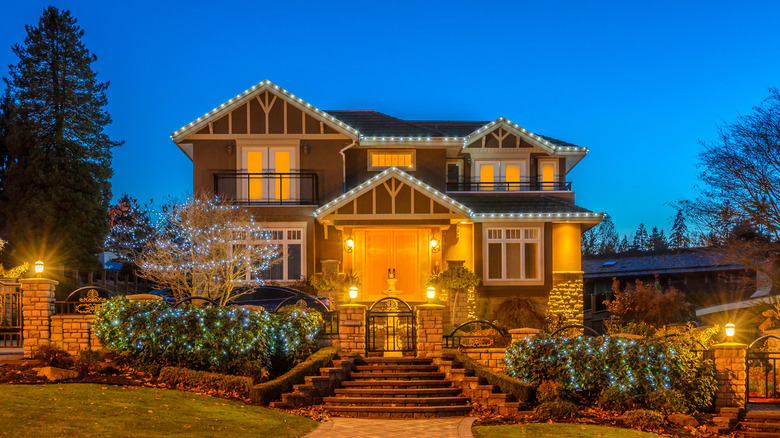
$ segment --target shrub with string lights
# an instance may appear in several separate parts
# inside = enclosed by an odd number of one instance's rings
[[[271,314],[264,311],[257,312],[235,307],[199,307],[195,306],[171,308],[160,301],[129,301],[123,297],[117,297],[106,302],[96,310],[93,326],[94,333],[105,347],[112,350],[123,351],[141,362],[169,365],[227,373],[244,374],[260,368],[270,371],[273,363],[282,360],[287,362],[313,349],[315,337],[322,325],[321,315],[316,312],[297,309],[279,314]]]
[[[699,358],[695,353],[681,346],[676,346],[667,340],[658,338],[637,340],[615,337],[552,337],[545,334],[511,344],[507,349],[506,360],[508,373],[524,381],[537,385],[546,380],[557,382],[568,391],[589,399],[595,398],[605,389],[622,392],[644,403],[648,395],[656,391],[673,389],[684,393],[692,409],[708,409],[715,392],[716,385],[713,361]]]

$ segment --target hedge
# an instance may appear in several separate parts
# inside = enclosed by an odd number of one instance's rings
[[[252,386],[249,395],[254,404],[266,405],[272,401],[280,399],[282,394],[292,391],[294,385],[303,383],[305,380],[305,376],[318,374],[319,369],[330,364],[333,359],[341,349],[337,347],[324,347],[310,356],[304,361],[298,364],[285,374],[273,380]]]
[[[204,390],[214,390],[240,397],[247,397],[253,384],[253,380],[248,377],[228,375],[203,371],[191,370],[186,368],[176,367],[163,367],[159,375],[158,380],[164,383],[174,386],[183,386],[189,388],[196,388]]]
[[[461,351],[447,349],[443,353],[454,357],[457,361],[461,363],[467,368],[474,371],[476,376],[487,380],[489,384],[499,387],[503,393],[511,394],[519,401],[523,403],[531,402],[533,390],[533,386],[508,375],[496,373],[478,362]]]

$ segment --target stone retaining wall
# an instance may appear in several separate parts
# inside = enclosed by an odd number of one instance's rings
[[[80,350],[88,349],[97,350],[102,348],[100,342],[91,330],[91,323],[94,315],[88,314],[76,314],[72,315],[53,315],[51,318],[51,343],[59,346],[72,355],[77,355]]]
[[[482,365],[487,367],[495,372],[503,373],[506,369],[506,365],[504,360],[506,353],[506,348],[470,348],[459,350],[463,353],[475,360]]]

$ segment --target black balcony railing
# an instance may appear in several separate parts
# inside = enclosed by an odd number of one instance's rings
[[[318,186],[316,173],[310,172],[296,172],[293,173],[214,173],[214,192],[220,198],[247,205],[318,205]]]
[[[446,187],[448,192],[485,192],[498,191],[502,192],[537,191],[571,191],[571,182],[447,182]]]

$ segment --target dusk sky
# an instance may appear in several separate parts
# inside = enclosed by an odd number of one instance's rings
[[[767,96],[769,87],[780,87],[780,1],[626,2],[539,1],[493,2],[426,1],[360,2],[183,2],[3,1],[0,10],[0,75],[7,76],[7,65],[18,62],[10,47],[25,40],[24,24],[36,24],[47,4],[70,10],[85,31],[84,44],[99,57],[94,67],[102,81],[110,80],[108,110],[114,121],[108,130],[113,139],[127,142],[114,152],[114,198],[125,192],[143,201],[190,194],[192,185],[192,164],[170,139],[172,132],[263,79],[269,79],[321,109],[371,109],[404,119],[494,120],[501,115],[531,131],[590,148],[590,152],[570,174],[578,206],[612,215],[620,233],[633,233],[639,223],[669,229],[674,210],[666,203],[696,195],[698,140],[714,139],[717,125],[747,113]]]

